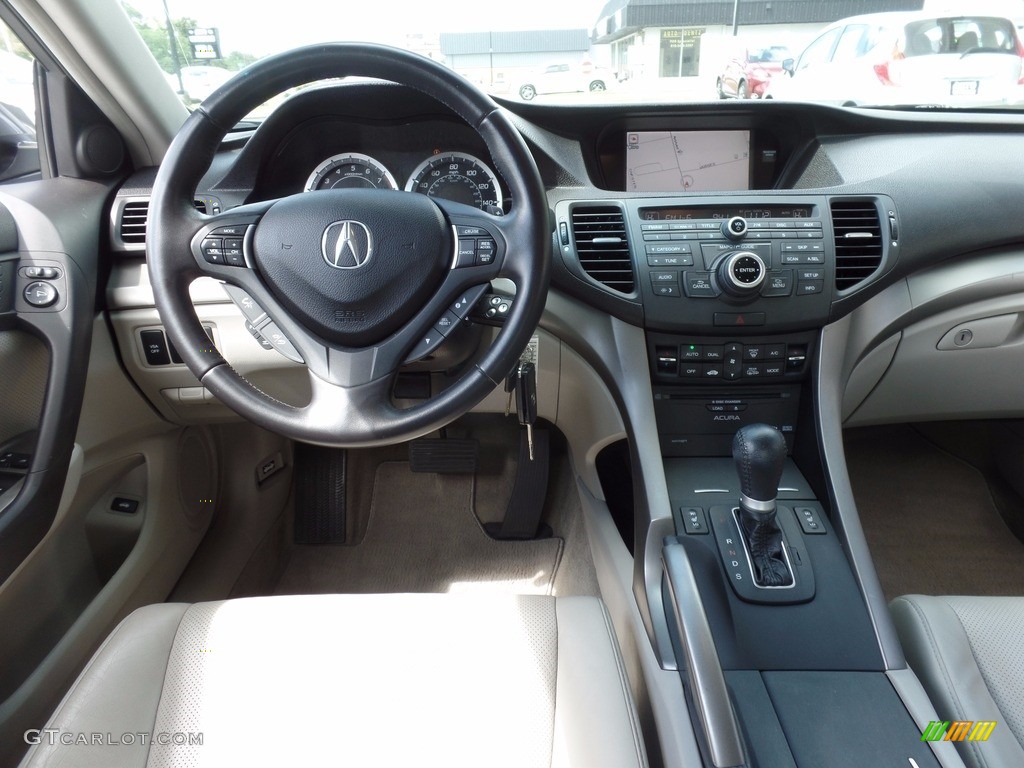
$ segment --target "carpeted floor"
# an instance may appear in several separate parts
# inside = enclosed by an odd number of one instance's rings
[[[493,590],[550,595],[563,552],[562,538],[518,542],[496,541],[487,536],[474,514],[475,476],[422,474],[413,473],[406,462],[387,461],[376,466],[365,534],[356,546],[293,546],[274,594],[398,592],[436,592]]]
[[[859,512],[883,589],[888,598],[911,593],[942,595],[1024,595],[1024,546],[1009,530],[995,508],[988,485],[978,469],[936,447],[911,426],[902,425],[848,430],[844,435],[848,467]]]

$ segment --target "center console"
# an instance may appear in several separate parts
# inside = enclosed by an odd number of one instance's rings
[[[604,203],[566,202],[555,208],[563,253],[578,256],[578,278],[616,288],[642,305],[653,410],[675,532],[660,542],[661,599],[667,630],[705,765],[711,766],[785,766],[940,765],[895,687],[840,519],[834,518],[828,476],[821,457],[814,379],[822,328],[830,322],[835,302],[852,293],[899,246],[895,207],[886,197],[733,193],[729,195],[634,197]],[[625,248],[635,276],[632,286],[608,280],[609,269]],[[652,596],[650,544],[635,548],[640,585]],[[862,739],[865,729],[878,738]]]

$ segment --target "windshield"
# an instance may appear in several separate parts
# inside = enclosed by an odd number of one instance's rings
[[[125,9],[173,88],[189,106],[200,102],[239,70],[265,56],[301,45],[337,40],[359,40],[399,46],[444,63],[496,97],[540,103],[593,102],[681,102],[720,99],[775,99],[864,106],[1018,109],[1024,101],[1021,31],[1024,20],[1024,3],[1019,0],[982,0],[984,7],[961,0],[940,3],[918,0],[883,0],[874,4],[887,12],[853,16],[864,4],[855,0],[821,3],[787,0],[716,3],[656,0],[517,0],[514,7],[463,0],[413,4],[388,0],[356,4],[326,4],[316,0],[293,0],[273,11],[244,0],[124,0]]]

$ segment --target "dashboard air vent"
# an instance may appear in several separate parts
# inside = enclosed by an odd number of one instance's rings
[[[149,200],[145,199],[127,200],[123,206],[118,230],[121,241],[126,245],[133,245],[140,246],[145,245],[148,219]],[[203,213],[207,213],[207,206],[204,200],[195,199],[193,204],[197,210]]]
[[[121,215],[119,234],[122,241],[126,244],[141,244],[145,242],[149,202],[145,200],[141,201],[130,201],[125,203]]]
[[[875,203],[871,200],[849,201],[832,200],[831,211],[835,238],[836,268],[835,284],[837,290],[846,290],[859,285],[878,269],[881,263],[883,252],[881,224]]]
[[[635,288],[635,279],[622,210],[616,206],[577,206],[572,213],[572,221],[575,244],[580,266],[593,279],[614,290],[624,293],[632,293]]]

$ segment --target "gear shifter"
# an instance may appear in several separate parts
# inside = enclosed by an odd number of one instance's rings
[[[785,587],[793,584],[793,577],[785,558],[782,532],[776,519],[776,496],[786,454],[786,445],[783,435],[775,428],[764,424],[753,424],[742,427],[736,434],[733,443],[733,455],[740,481],[739,521],[753,565],[755,583],[762,587]]]

